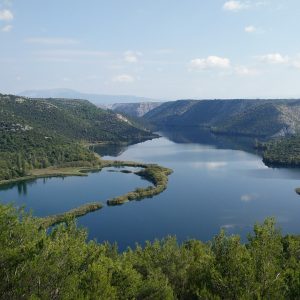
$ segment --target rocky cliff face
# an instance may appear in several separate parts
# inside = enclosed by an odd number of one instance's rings
[[[163,103],[159,102],[142,102],[140,103],[118,103],[114,104],[110,107],[113,111],[125,114],[129,116],[136,117],[140,118],[153,109],[158,107]]]

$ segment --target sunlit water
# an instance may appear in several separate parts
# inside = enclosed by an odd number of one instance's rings
[[[244,150],[253,151],[246,140],[216,137],[187,132],[183,134],[166,134],[169,138],[165,137],[119,149],[115,147],[110,151],[110,147],[101,147],[96,150],[100,153],[105,154],[104,158],[156,163],[173,169],[174,173],[170,177],[168,189],[154,198],[131,202],[118,207],[108,207],[80,218],[77,223],[88,228],[90,239],[96,238],[99,242],[104,241],[117,242],[121,250],[138,242],[142,243],[146,240],[151,240],[169,235],[176,235],[180,241],[190,238],[205,240],[211,239],[223,226],[229,234],[236,233],[241,234],[244,239],[256,221],[261,221],[268,216],[274,216],[285,233],[300,233],[300,197],[293,190],[300,185],[300,169],[273,169],[265,166],[259,155]],[[93,173],[86,177],[74,177],[42,179],[0,190],[0,200],[6,203],[12,201],[17,205],[26,205],[27,209],[32,209],[35,215],[42,216],[62,212],[88,202],[101,201],[150,184],[133,174],[116,173],[105,170],[99,173]],[[110,152],[112,156],[107,156]]]

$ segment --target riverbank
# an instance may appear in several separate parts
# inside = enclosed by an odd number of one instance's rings
[[[51,167],[43,169],[35,169],[30,171],[26,176],[10,180],[0,181],[0,185],[4,185],[42,178],[53,177],[80,176],[88,176],[88,173],[93,172],[100,172],[102,169],[110,167],[119,168],[128,167],[141,168],[141,170],[132,173],[142,177],[152,183],[154,185],[143,188],[137,188],[136,190],[112,199],[107,200],[106,203],[111,206],[124,204],[129,201],[139,200],[152,197],[161,193],[167,188],[168,177],[173,171],[170,169],[154,164],[148,164],[130,161],[104,160],[99,160],[98,165],[75,167]],[[100,209],[103,208],[103,203],[99,201],[99,202],[88,203],[70,210],[64,213],[45,217],[43,218],[39,218],[41,227],[46,228],[65,221],[82,216]]]
[[[88,203],[76,208],[70,210],[64,213],[45,217],[39,219],[40,221],[40,226],[43,228],[48,228],[57,224],[71,220],[78,217],[83,216],[91,212],[93,212],[97,210],[100,210],[103,206],[104,205],[100,202],[96,202],[92,203]]]
[[[170,169],[157,165],[145,165],[145,169],[134,173],[137,175],[142,177],[152,183],[155,186],[149,186],[145,188],[138,188],[134,191],[107,201],[107,204],[110,206],[121,205],[129,201],[136,200],[140,200],[146,198],[152,197],[159,194],[164,191],[167,187],[168,181],[168,177],[173,171]]]
[[[99,160],[97,164],[93,165],[88,164],[75,167],[69,166],[71,167],[65,166],[54,166],[46,168],[30,170],[25,176],[7,180],[0,180],[0,186],[30,180],[41,178],[52,177],[78,176],[87,176],[88,172],[96,171],[100,171],[106,167],[140,167],[145,168],[146,164],[129,161]]]

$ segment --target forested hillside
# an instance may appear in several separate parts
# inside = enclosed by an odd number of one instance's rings
[[[157,127],[177,127],[181,128],[192,127],[207,127],[216,133],[225,134],[264,137],[282,136],[300,133],[300,100],[200,100],[180,100],[178,101],[165,103],[147,113],[143,118]]]
[[[159,299],[163,300],[184,299],[300,299],[300,261],[299,257],[300,239],[295,236],[284,236],[277,230],[273,219],[268,219],[262,224],[256,224],[246,244],[241,243],[239,236],[227,236],[223,231],[212,240],[206,243],[196,240],[191,240],[181,244],[171,237],[131,249],[119,254],[116,246],[107,243],[99,244],[94,241],[87,242],[87,235],[84,230],[76,228],[73,222],[53,228],[50,232],[40,229],[38,220],[17,211],[13,207],[0,205],[0,299],[141,299]]]
[[[43,168],[54,165],[71,164],[76,165],[84,163],[89,165],[95,163],[97,159],[84,145],[84,143],[106,142],[119,143],[136,142],[155,137],[152,133],[143,129],[133,121],[115,113],[103,110],[85,100],[41,99],[31,99],[10,95],[0,95],[0,180],[6,180],[26,175],[27,171],[33,168]]]
[[[31,99],[14,96],[0,96],[0,117],[3,122],[8,122],[8,124],[19,123],[24,126],[28,126],[34,129],[41,129],[45,131],[62,135],[66,137],[93,142],[113,141],[120,142],[127,142],[130,140],[142,140],[152,136],[152,134],[140,128],[134,123],[125,119],[116,114],[99,108],[87,101],[83,100],[47,99]]]

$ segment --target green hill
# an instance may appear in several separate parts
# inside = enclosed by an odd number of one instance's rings
[[[32,99],[10,95],[0,95],[0,180],[7,180],[25,175],[28,170],[34,168],[42,168],[55,165],[70,165],[93,164],[97,160],[94,154],[86,148],[83,144],[103,142],[118,143],[139,142],[156,136],[143,129],[135,122],[113,112],[103,110],[84,100],[42,99]]]
[[[65,136],[65,137],[92,142],[101,142],[108,141],[123,142],[144,140],[153,135],[141,128],[137,124],[122,117],[118,114],[108,111],[99,108],[85,100],[46,99],[32,99],[15,96],[6,96],[0,95],[0,107],[1,105],[0,116],[2,122],[8,122],[8,125],[18,122],[23,126],[27,126],[49,132]]]

